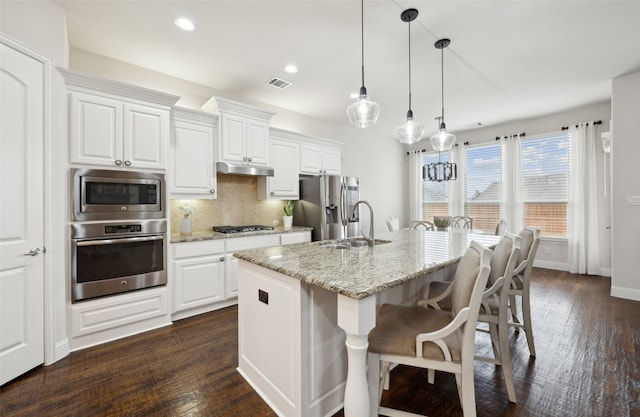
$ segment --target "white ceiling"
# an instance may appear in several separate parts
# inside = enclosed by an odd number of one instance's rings
[[[393,126],[403,123],[408,107],[408,27],[399,17],[402,10],[411,7],[419,9],[419,17],[411,24],[413,109],[416,120],[426,125],[428,133],[436,130],[435,117],[440,114],[440,51],[434,48],[434,42],[441,37],[451,38],[451,44],[444,52],[445,108],[447,125],[450,130],[464,130],[477,122],[487,125],[550,113],[610,99],[612,77],[640,70],[640,1],[439,1],[365,0],[364,6],[365,82],[370,98],[382,104],[381,122]],[[53,1],[67,13],[69,40],[72,46],[237,95],[322,119],[347,123],[345,109],[353,100],[348,96],[360,88],[360,0],[300,0],[278,1],[261,0],[139,1]],[[182,16],[191,18],[196,26],[195,32],[184,32],[174,27],[173,20]],[[264,83],[274,75],[294,84],[282,91]],[[294,62],[299,68],[298,74],[286,74],[283,67]]]

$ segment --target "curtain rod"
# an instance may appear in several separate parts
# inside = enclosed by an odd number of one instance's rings
[[[406,155],[410,155],[412,153],[419,153],[430,152],[434,150],[420,149],[416,149],[418,150],[408,151],[407,150]],[[462,144],[464,145],[469,145],[469,142],[467,141]],[[459,144],[455,144],[454,147],[459,146]]]
[[[600,125],[602,124],[602,120],[597,120],[599,121],[586,122],[587,126],[590,122],[591,123],[594,125]],[[569,128],[568,126],[564,126],[560,128],[563,131],[568,130]],[[577,124],[574,126],[577,128],[580,126]]]
[[[525,134],[527,133],[523,132],[519,134],[514,134],[510,136],[508,135],[502,136],[504,137],[498,136],[496,136],[495,139],[497,141],[503,138],[516,137],[523,137],[527,135]]]

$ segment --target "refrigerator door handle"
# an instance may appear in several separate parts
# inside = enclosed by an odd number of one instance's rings
[[[348,222],[347,215],[347,203],[346,188],[344,183],[342,183],[341,186],[340,196],[341,221],[343,226],[346,226]]]

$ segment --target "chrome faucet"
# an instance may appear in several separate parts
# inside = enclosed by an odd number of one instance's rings
[[[367,242],[369,246],[373,248],[375,244],[374,233],[374,211],[371,205],[368,201],[364,200],[359,200],[354,204],[351,215],[351,219],[355,219],[355,215],[357,208],[361,203],[366,205],[370,211],[370,237],[367,238],[362,232],[364,238]]]

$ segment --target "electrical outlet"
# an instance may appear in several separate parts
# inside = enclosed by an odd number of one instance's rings
[[[549,255],[550,253],[550,248],[546,247],[543,249],[543,253],[546,255]]]
[[[273,226],[278,226],[279,224],[279,220],[273,220],[272,223]]]
[[[627,200],[626,204],[630,206],[633,205],[640,205],[640,196],[627,196]]]

